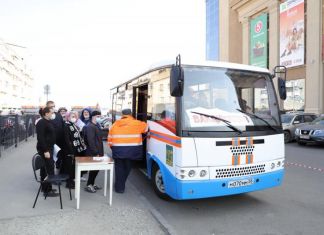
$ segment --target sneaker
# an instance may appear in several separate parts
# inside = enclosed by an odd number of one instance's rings
[[[56,189],[52,189],[49,191],[55,192],[58,190]],[[45,193],[45,192],[42,188],[41,192]]]
[[[76,189],[75,188],[75,184],[72,180],[72,182],[67,182],[66,184],[66,188]]]
[[[84,188],[84,190],[90,193],[95,193],[96,191],[96,189],[92,186],[94,185],[88,185],[88,186]]]
[[[86,182],[88,180],[84,177],[81,177],[81,182]]]
[[[101,187],[100,187],[94,184],[93,186],[95,190],[101,190],[103,188]]]
[[[124,192],[124,190],[116,190],[115,188],[115,192],[121,194],[125,193]]]
[[[44,196],[49,197],[55,197],[59,196],[59,194],[52,190],[47,193],[44,193]]]

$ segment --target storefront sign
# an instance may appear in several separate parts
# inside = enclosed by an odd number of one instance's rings
[[[263,14],[250,21],[250,64],[256,66],[266,68],[268,67],[268,62],[267,58],[268,48],[267,43],[268,45],[268,40],[267,19],[268,18],[267,14]]]
[[[279,5],[280,7],[280,64],[289,67],[293,67],[305,64],[304,63],[304,54],[305,50],[304,37],[304,0],[289,0]]]

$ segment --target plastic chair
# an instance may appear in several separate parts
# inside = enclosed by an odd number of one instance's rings
[[[34,173],[35,179],[40,185],[37,195],[34,202],[33,208],[35,208],[36,203],[40,192],[42,187],[42,183],[49,183],[58,185],[59,192],[60,202],[61,209],[63,209],[62,202],[61,194],[61,190],[60,186],[61,184],[69,179],[69,177],[67,174],[51,175],[47,175],[47,177],[43,181],[38,177],[36,172],[40,170],[41,168],[45,168],[46,171],[45,165],[45,161],[42,156],[41,157],[38,153],[34,155],[32,159],[32,165]],[[72,200],[71,189],[72,188],[69,188],[70,200]],[[47,194],[46,193],[45,196],[45,200],[47,196]]]

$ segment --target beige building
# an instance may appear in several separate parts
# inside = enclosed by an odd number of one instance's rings
[[[30,104],[32,97],[33,85],[34,81],[30,74],[30,72],[27,67],[24,58],[14,50],[13,46],[6,43],[0,39],[0,109],[3,113],[7,113],[11,111],[15,111],[20,109],[22,105]]]
[[[288,11],[287,15],[292,18],[297,11],[293,8],[299,0],[289,0],[285,1],[273,0],[220,0],[219,3],[219,56],[220,60],[225,61],[247,64],[251,64],[251,21],[263,14],[267,15],[267,61],[267,66],[271,71],[276,65],[283,64],[288,65],[287,80],[287,100],[281,103],[281,108],[287,110],[293,110],[304,109],[308,112],[320,113],[324,113],[324,89],[323,66],[323,26],[324,0],[308,0],[302,1],[304,18],[299,21],[293,18],[294,29],[282,31],[284,26],[282,13]],[[283,62],[284,57],[299,57],[299,59],[289,63]],[[294,38],[294,34],[299,35],[297,44],[293,44]],[[290,10],[286,8],[289,3],[292,7]]]

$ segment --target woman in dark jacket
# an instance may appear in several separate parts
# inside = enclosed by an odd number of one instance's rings
[[[96,157],[105,155],[104,154],[104,150],[103,145],[102,138],[100,134],[100,130],[98,126],[97,125],[97,119],[101,116],[101,112],[94,110],[91,115],[92,117],[91,122],[86,126],[85,135],[85,141],[87,146],[86,155],[89,156],[96,156]],[[95,184],[95,180],[97,175],[99,171],[90,171],[88,180],[87,185],[88,186],[84,189],[88,192],[93,193],[102,188]]]
[[[54,117],[53,115],[54,113],[52,109],[47,107],[40,110],[40,115],[43,117],[36,123],[37,143],[37,152],[44,158],[45,162],[45,170],[43,167],[40,172],[41,176],[41,180],[45,179],[47,175],[54,175],[54,168],[53,151],[54,145],[56,141],[55,129],[53,125],[50,120]],[[42,191],[49,196],[57,196],[59,195],[52,190],[52,185],[49,183],[42,183]]]
[[[70,177],[70,179],[66,186],[72,188],[74,188],[75,168],[75,164],[74,157],[77,156],[84,156],[85,154],[86,146],[84,141],[77,126],[75,124],[77,120],[77,113],[72,111],[72,112],[66,114],[67,122],[66,120],[64,128],[65,148],[65,156],[66,164],[65,164],[68,168],[67,170]]]
[[[80,118],[82,122],[86,125],[90,122],[91,122],[91,114],[92,110],[90,108],[86,108],[82,110]]]

